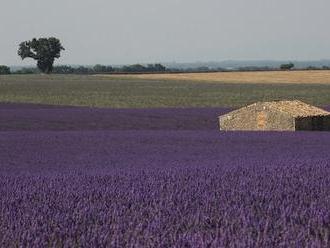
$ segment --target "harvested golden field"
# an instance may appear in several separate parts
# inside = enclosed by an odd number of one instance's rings
[[[269,83],[289,83],[300,84],[298,83],[307,84],[330,84],[330,70],[323,70],[321,71],[278,71],[256,72],[227,72],[205,73],[190,73],[168,74],[152,74],[130,75],[120,75],[120,77],[130,77],[142,79],[165,80],[205,81],[210,82],[235,83],[256,83],[260,84]]]

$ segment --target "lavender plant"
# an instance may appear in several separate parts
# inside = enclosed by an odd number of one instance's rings
[[[16,130],[0,132],[0,246],[45,247],[257,247],[328,247],[330,226],[330,134],[325,132],[277,133],[268,132],[264,133],[235,132],[221,133],[214,129],[197,130],[204,121],[198,120],[194,130],[174,129],[177,123],[164,125],[163,120],[180,111],[168,109],[148,112],[158,116],[159,128],[128,128],[122,130],[110,127],[97,130],[77,123],[77,130],[64,127],[55,132],[46,125],[40,130],[21,131],[18,125]],[[203,116],[213,115],[213,110],[199,110],[179,112],[184,116],[177,119],[191,119],[198,113]],[[41,111],[39,117],[52,122],[52,114]],[[72,114],[72,109],[56,109],[58,115],[66,116],[66,111]],[[146,113],[137,111],[134,118],[143,119]],[[18,110],[16,117],[11,113],[13,119],[19,120],[24,114]],[[132,121],[127,113],[122,120]],[[67,116],[64,121],[70,122]]]

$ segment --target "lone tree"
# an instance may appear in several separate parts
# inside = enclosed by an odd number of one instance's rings
[[[37,65],[41,72],[48,74],[52,72],[54,60],[57,58],[60,58],[60,54],[62,50],[65,50],[61,44],[59,39],[52,37],[50,38],[41,38],[37,39],[35,38],[30,41],[26,41],[22,42],[19,46],[18,54],[23,60],[26,58],[31,58],[37,61]]]
[[[295,65],[292,63],[288,63],[290,64],[282,64],[280,67],[281,70],[289,70],[293,69]]]

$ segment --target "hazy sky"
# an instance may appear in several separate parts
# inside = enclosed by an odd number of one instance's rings
[[[158,62],[172,62],[217,61],[231,59],[275,59],[306,60],[330,58],[330,0],[324,0],[0,0],[0,64],[18,65],[35,63],[29,59],[23,63],[17,55],[17,47],[20,42],[35,37],[43,37],[54,36],[59,38],[66,49],[58,63],[65,64],[116,64]]]

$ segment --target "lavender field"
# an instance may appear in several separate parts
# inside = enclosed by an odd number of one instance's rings
[[[330,247],[330,132],[269,132],[265,133],[235,132],[222,133],[217,130],[217,116],[230,110],[218,108],[158,109],[100,109],[19,104],[0,104],[0,246],[59,247],[263,247]]]

